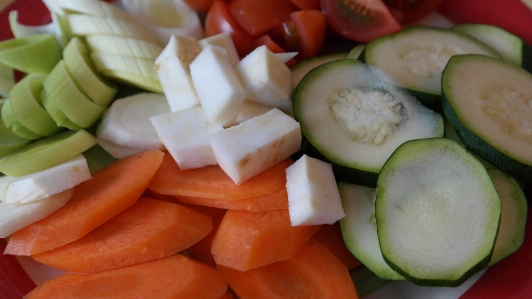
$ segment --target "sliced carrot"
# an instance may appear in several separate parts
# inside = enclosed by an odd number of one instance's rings
[[[166,195],[173,195],[235,200],[270,194],[285,185],[286,177],[285,170],[293,161],[288,159],[274,166],[242,184],[238,185],[234,183],[230,177],[218,166],[210,166],[194,169],[180,170],[176,162],[169,154],[165,154],[162,164],[148,187],[149,190]]]
[[[219,298],[217,299],[233,299],[233,295],[230,293],[228,292],[224,294]]]
[[[177,196],[178,200],[185,203],[209,207],[214,207],[222,209],[241,210],[255,212],[278,210],[287,209],[288,207],[288,197],[286,187],[284,186],[269,194],[248,198],[235,200],[231,198],[219,199],[197,197],[185,196]]]
[[[181,255],[177,254],[168,257],[134,265],[96,273],[68,273],[44,282],[27,295],[26,299],[38,299],[42,298],[67,299],[75,298],[79,299],[90,298],[108,299],[145,298],[155,298],[159,299],[172,298],[217,299],[227,291],[227,282],[223,275],[216,269]]]
[[[225,209],[203,205],[187,203],[178,199],[177,197],[169,195],[164,195],[148,190],[143,194],[148,197],[153,198],[160,200],[179,204],[186,207],[196,211],[212,217],[219,214],[223,213],[227,210]]]
[[[44,264],[64,271],[92,273],[103,271],[169,256],[187,248],[204,238],[212,230],[212,218],[180,205],[146,197],[141,197],[135,204],[81,238],[58,248],[32,256],[35,260]]]
[[[240,271],[227,267],[219,265],[218,269],[224,274],[231,288],[240,299],[283,299],[287,298],[296,299],[354,299],[359,298],[353,281],[346,267],[331,253],[325,247],[312,238],[291,258],[285,261],[281,261],[262,267],[246,271]]]
[[[72,196],[67,204],[49,216],[12,234],[3,253],[17,255],[33,255],[44,251],[53,249],[78,239],[135,203],[145,190],[160,165],[164,154],[158,150],[149,150],[117,161],[94,173],[91,179],[76,186]]]
[[[216,232],[218,229],[223,218],[225,214],[225,210],[223,213],[217,214],[212,217],[212,230],[208,234],[208,235],[188,248],[189,252],[199,261],[211,266],[215,267],[216,265],[213,255],[211,251],[212,242]]]
[[[216,264],[222,265],[243,271],[263,266],[274,262],[288,259],[296,253],[319,229],[321,225],[309,226],[291,226],[288,210],[282,210],[262,212],[255,212],[228,210],[225,215],[213,239],[211,250]]]
[[[315,239],[323,245],[345,264],[348,269],[351,269],[355,267],[360,265],[361,263],[347,248],[344,242],[341,230],[338,222],[336,222],[331,225],[323,225],[318,232],[314,235],[314,239]]]

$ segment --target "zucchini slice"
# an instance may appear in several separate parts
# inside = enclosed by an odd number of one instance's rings
[[[441,111],[441,73],[450,57],[457,54],[474,53],[482,54],[500,58],[501,54],[479,40],[465,33],[447,28],[433,27],[425,25],[415,25],[403,29],[397,32],[374,40],[366,45],[363,55],[363,60],[367,63],[381,68],[388,72],[413,93],[426,106],[437,111]]]
[[[481,55],[471,54],[452,56],[442,74],[442,106],[444,114],[464,144],[480,156],[495,166],[517,179],[527,182],[532,182],[532,74],[511,63]]]
[[[309,155],[331,162],[338,178],[348,182],[371,187],[375,187],[377,176],[384,162],[399,145],[408,140],[422,138],[443,136],[444,130],[443,116],[425,107],[413,96],[404,89],[397,87],[398,83],[382,71],[354,59],[339,59],[319,65],[306,74],[293,92],[292,101],[294,116],[301,126],[302,133],[310,145]]]
[[[432,286],[458,286],[478,271],[487,266],[490,261],[498,231],[501,209],[501,201],[493,183],[483,165],[463,147],[455,141],[447,138],[431,138],[407,141],[396,150],[385,164],[378,178],[375,208],[379,244],[385,261],[397,272],[416,284]]]

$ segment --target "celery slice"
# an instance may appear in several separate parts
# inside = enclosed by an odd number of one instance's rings
[[[0,159],[0,172],[10,176],[22,176],[46,169],[64,162],[82,153],[96,144],[96,138],[85,130],[79,130],[77,131],[65,131],[39,140],[17,150],[1,158]]]
[[[96,52],[101,52],[135,57],[155,60],[163,50],[161,46],[148,42],[130,37],[98,34],[96,35],[89,35],[84,38],[91,51]]]
[[[62,57],[62,49],[54,34],[46,33],[19,38],[10,39],[0,42],[0,62],[10,67],[26,73],[35,73],[48,74]]]
[[[78,130],[82,128],[71,121],[68,118],[53,100],[44,88],[41,93],[41,100],[43,105],[47,111],[54,120],[57,126],[66,128],[72,130]]]
[[[93,102],[81,91],[78,88],[76,84],[70,76],[63,60],[61,60],[45,79],[43,83],[44,89],[59,108],[68,118],[71,121],[82,128],[87,128],[94,124],[100,117],[107,107]]]
[[[42,86],[45,75],[39,74],[29,74],[16,84],[13,88],[9,96],[9,105],[15,118],[23,125],[33,132],[43,136],[48,136],[58,132],[59,129],[50,114],[46,111],[42,105],[40,96],[43,86]]]
[[[30,130],[18,121],[11,108],[10,102],[9,98],[5,100],[2,106],[1,113],[2,120],[5,126],[15,134],[23,138],[32,140],[41,138],[43,135],[38,134]]]
[[[97,71],[89,55],[89,49],[80,38],[75,37],[69,41],[63,52],[64,61],[66,67],[73,79],[92,101],[100,105],[106,106],[110,103],[117,91],[116,85],[105,78]]]
[[[136,23],[126,21],[112,18],[92,15],[78,14],[67,15],[67,16],[72,32],[75,36],[85,36],[95,34],[106,34],[132,37],[156,44],[157,42],[152,36],[150,32],[140,25]]]
[[[91,57],[96,67],[103,75],[118,81],[135,86],[150,91],[159,93],[163,93],[162,87],[158,78],[158,76],[154,69],[154,60],[119,55],[99,52],[92,52]]]

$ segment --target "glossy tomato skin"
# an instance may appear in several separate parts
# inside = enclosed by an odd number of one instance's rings
[[[253,44],[253,39],[233,18],[229,11],[228,2],[220,0],[215,0],[208,10],[205,20],[205,36],[211,36],[219,33],[226,32],[230,33],[238,53],[241,56],[245,55],[251,51]]]
[[[351,40],[359,42],[368,42],[374,39],[394,32],[400,29],[401,25],[395,19],[385,4],[380,0],[320,0],[321,8],[326,17],[328,25],[339,35]]]
[[[442,0],[382,0],[386,6],[390,9],[391,12],[398,21],[403,26],[412,24],[420,20],[431,12],[435,11],[438,6],[444,1]]]

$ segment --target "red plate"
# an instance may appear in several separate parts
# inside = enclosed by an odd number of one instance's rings
[[[518,298],[532,298],[532,237],[528,236],[528,232],[532,229],[532,219],[529,218],[527,229],[527,237],[522,248],[511,256],[490,268],[484,273],[478,274],[458,288],[446,288],[420,287],[408,282],[394,282],[363,298],[379,299],[384,298],[418,298],[422,299],[439,298],[459,298],[463,299],[480,298],[503,298],[507,299]],[[17,258],[7,255],[0,255],[0,298],[11,299],[21,298],[39,283],[60,273],[36,263],[30,258]],[[12,38],[8,20],[9,10],[19,10],[19,21],[26,25],[37,25],[49,23],[51,18],[43,3],[35,0],[15,0],[0,13],[0,40]],[[488,3],[500,6],[510,5],[512,14],[518,13],[509,22],[506,18],[506,28],[511,31],[516,28],[515,33],[522,36],[523,40],[532,41],[532,11],[525,6],[520,0],[493,0]],[[440,12],[455,21],[463,22],[474,21],[480,17],[492,13],[487,10],[482,10],[486,3],[479,7],[477,0],[445,0]],[[6,243],[6,239],[0,239],[0,250],[4,250]],[[464,5],[469,11],[456,11],[459,6]],[[513,8],[521,7],[521,13]],[[490,15],[497,22],[502,21]],[[499,14],[506,15],[502,9]],[[525,20],[526,24],[521,21]],[[22,262],[23,266],[18,262]]]

